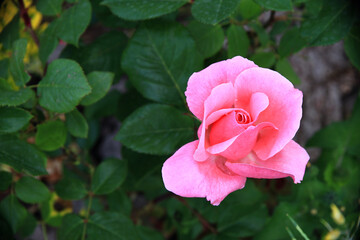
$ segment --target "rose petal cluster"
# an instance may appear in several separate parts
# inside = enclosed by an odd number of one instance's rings
[[[200,71],[195,73],[190,77],[185,95],[190,111],[202,122],[198,130],[198,140],[188,143],[182,147],[164,163],[162,170],[163,181],[167,190],[184,197],[204,197],[214,205],[218,205],[228,194],[245,186],[246,178],[263,178],[267,179],[291,177],[295,183],[301,183],[309,156],[303,148],[292,140],[298,130],[302,114],[302,92],[294,87],[290,81],[275,71],[259,67],[251,61],[238,56],[231,59],[215,63]]]

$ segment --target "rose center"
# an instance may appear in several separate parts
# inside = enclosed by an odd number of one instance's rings
[[[251,122],[251,118],[249,114],[247,112],[239,110],[235,111],[235,118],[237,122],[237,123],[242,124],[246,124]]]

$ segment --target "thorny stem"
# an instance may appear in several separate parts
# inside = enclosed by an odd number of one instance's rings
[[[190,209],[192,213],[196,216],[204,228],[207,229],[214,234],[217,234],[217,230],[202,216],[199,212],[191,207],[186,201],[186,200],[178,196],[174,195],[174,199],[175,198],[179,201],[185,206],[189,209]]]
[[[89,217],[92,204],[93,194],[92,192],[89,192],[89,199],[88,206],[87,210],[85,214],[84,225],[82,234],[82,238],[80,239],[85,240],[86,234],[86,232],[88,220]]]
[[[26,28],[29,32],[32,38],[36,44],[38,47],[39,45],[39,40],[31,24],[31,20],[28,13],[26,8],[25,7],[23,0],[18,0],[20,9],[20,15],[24,22]]]

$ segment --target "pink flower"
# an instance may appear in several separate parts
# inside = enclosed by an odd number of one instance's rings
[[[186,92],[187,102],[192,113],[203,122],[198,131],[199,140],[188,143],[182,147],[164,163],[162,170],[163,179],[166,189],[178,195],[185,197],[205,197],[214,205],[218,205],[228,194],[245,186],[246,178],[281,178],[290,176],[297,184],[302,180],[309,157],[304,149],[292,140],[299,127],[302,114],[302,92],[294,87],[291,82],[275,71],[258,67],[253,62],[241,57],[235,57],[228,60],[215,63],[203,70],[192,75],[189,80]]]

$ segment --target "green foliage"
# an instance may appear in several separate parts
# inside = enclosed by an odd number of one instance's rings
[[[125,120],[118,134],[117,134],[116,139],[120,141],[126,146],[130,148],[143,153],[158,154],[168,154],[174,151],[185,143],[191,140],[193,127],[193,123],[190,117],[184,115],[178,110],[170,106],[157,104],[150,104],[139,108],[126,119]]]
[[[358,5],[354,1],[324,0],[160,0],[39,0],[35,1],[4,1],[0,7],[0,121],[0,239],[36,239],[35,228],[41,228],[45,240],[47,227],[52,226],[59,240],[112,239],[116,240],[167,239],[191,240],[280,239],[325,239],[329,227],[341,231],[341,237],[356,238],[360,182],[356,180],[360,174],[358,163],[360,155],[360,100],[356,103],[351,117],[324,127],[311,137],[306,146],[320,148],[320,156],[309,164],[302,183],[295,185],[287,179],[273,180],[248,180],[244,189],[231,193],[216,209],[203,199],[178,197],[164,189],[161,172],[164,161],[183,145],[197,138],[198,121],[189,111],[184,94],[190,75],[215,62],[238,56],[248,57],[261,67],[272,68],[296,85],[301,83],[290,62],[291,56],[306,47],[328,45],[344,40],[344,49],[351,63],[360,70]],[[346,219],[344,224],[339,224],[329,208],[335,204]],[[359,90],[355,87],[344,94],[346,102]]]
[[[250,46],[250,42],[246,32],[241,26],[232,25],[228,28],[227,32],[228,42],[228,57],[231,58],[239,55],[245,57],[247,56],[248,50]]]
[[[76,105],[78,105],[82,98],[91,93],[91,88],[80,66],[74,61],[66,59],[59,59],[52,62],[49,66],[46,75],[40,82],[38,88],[39,101],[40,105],[52,111],[60,113],[69,112],[73,110]]]
[[[54,120],[56,121],[48,121],[37,126],[37,131],[35,139],[36,143],[37,146],[41,149],[47,151],[52,151],[57,149],[61,147],[65,144],[67,133],[67,131],[65,125],[62,121],[58,120]]]
[[[38,2],[37,0],[36,8],[44,15],[49,16],[53,16],[61,13],[62,8],[62,4],[64,0],[39,0]]]
[[[85,138],[88,136],[88,124],[86,120],[82,114],[77,110],[76,109],[66,114],[66,127],[67,129],[74,137]]]
[[[267,9],[278,11],[291,11],[292,9],[292,1],[290,0],[284,0],[280,1],[276,0],[255,0],[256,2],[262,6]]]
[[[50,197],[50,193],[47,187],[40,181],[34,178],[30,177],[23,177],[17,182],[16,183],[15,188],[16,196],[21,200],[27,203],[40,203],[44,201]]]
[[[47,174],[45,167],[46,159],[43,153],[39,151],[31,145],[25,142],[20,140],[16,137],[12,135],[0,135],[0,163],[4,163],[9,165],[19,172],[24,171],[29,173],[33,175],[38,175]]]
[[[131,1],[123,0],[104,0],[101,4],[108,6],[112,12],[112,13],[121,18],[129,20],[141,20],[154,18],[174,11],[189,1],[185,0],[180,0],[162,1],[156,2],[158,1],[135,0]]]
[[[1,108],[0,106],[0,134],[11,133],[16,132],[25,126],[30,120],[33,116],[28,112],[20,108],[16,108],[12,107],[6,108],[7,107]]]
[[[218,52],[221,48],[223,44],[225,36],[223,31],[220,25],[211,25],[203,24],[197,21],[193,21],[189,23],[187,27],[192,37],[194,38],[197,48],[204,58],[208,58],[212,56]]]
[[[123,55],[122,66],[124,70],[128,75],[135,88],[145,97],[152,100],[164,103],[177,104],[185,104],[185,98],[184,93],[187,81],[190,75],[201,68],[202,60],[197,51],[194,41],[184,27],[177,23],[167,22],[160,23],[158,22],[149,22],[144,24],[136,31]],[[141,55],[141,60],[138,59]]]
[[[229,16],[236,8],[239,2],[239,0],[212,0],[214,1],[206,0],[198,0],[196,1],[195,1],[191,9],[194,18],[203,23],[208,24],[215,24],[223,20]]]
[[[310,18],[304,21],[301,27],[301,34],[307,41],[311,46],[326,45],[332,44],[340,40],[347,35],[350,30],[354,20],[354,8],[352,5],[351,1],[332,0],[325,3],[319,15],[315,18]]]
[[[82,199],[87,193],[87,189],[86,191],[85,185],[82,181],[76,178],[70,177],[66,177],[62,179],[55,185],[55,190],[58,195],[63,199],[68,200],[75,200]]]
[[[127,165],[125,160],[113,159],[108,159],[101,163],[96,169],[92,180],[92,184],[91,188],[93,193],[101,195],[102,194],[108,194],[112,192],[122,184],[126,177],[127,171]]]
[[[24,66],[23,61],[26,51],[27,44],[27,40],[25,39],[19,39],[13,43],[13,48],[12,56],[10,59],[9,70],[11,74],[13,77],[15,84],[19,86],[23,86],[30,80],[30,76],[24,71]]]
[[[91,87],[92,91],[91,93],[83,98],[81,102],[82,105],[90,105],[98,101],[106,95],[110,88],[114,77],[114,74],[110,72],[91,72],[91,73],[87,75],[87,78]]]
[[[355,67],[360,70],[360,27],[358,27],[354,26],[348,35],[345,39],[344,47],[347,55],[350,60]]]

